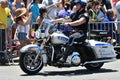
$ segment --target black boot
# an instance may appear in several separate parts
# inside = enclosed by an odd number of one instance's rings
[[[59,63],[65,63],[67,58],[70,54],[72,50],[72,46],[69,46],[65,49],[67,50],[63,53],[63,57],[59,60]]]
[[[61,64],[65,63],[66,60],[63,58],[61,58],[58,63],[62,63]]]

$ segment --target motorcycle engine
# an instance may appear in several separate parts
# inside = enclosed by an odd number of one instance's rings
[[[66,62],[69,62],[67,63],[72,64],[76,66],[79,66],[81,62],[80,56],[78,52],[73,52],[73,54],[69,56],[68,57]]]

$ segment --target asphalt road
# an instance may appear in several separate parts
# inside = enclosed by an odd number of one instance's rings
[[[89,71],[85,69],[86,68],[80,66],[80,67],[63,68],[59,68],[48,66],[43,68],[38,74],[34,75],[28,75],[26,74],[22,71],[17,63],[13,65],[9,66],[0,66],[0,80],[120,80],[120,60],[116,60],[118,61],[107,63],[105,63],[103,67],[98,71]]]

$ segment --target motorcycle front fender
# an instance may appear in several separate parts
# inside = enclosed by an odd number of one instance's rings
[[[20,49],[20,53],[25,53],[31,51],[35,51],[40,47],[38,45],[34,44],[30,44],[28,45],[27,45],[23,47]]]

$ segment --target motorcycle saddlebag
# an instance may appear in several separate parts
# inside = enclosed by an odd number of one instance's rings
[[[97,59],[98,58],[112,58],[116,57],[115,51],[113,45],[109,44],[109,43],[97,41],[93,40],[89,40],[88,43],[89,46],[92,47],[94,53]]]

